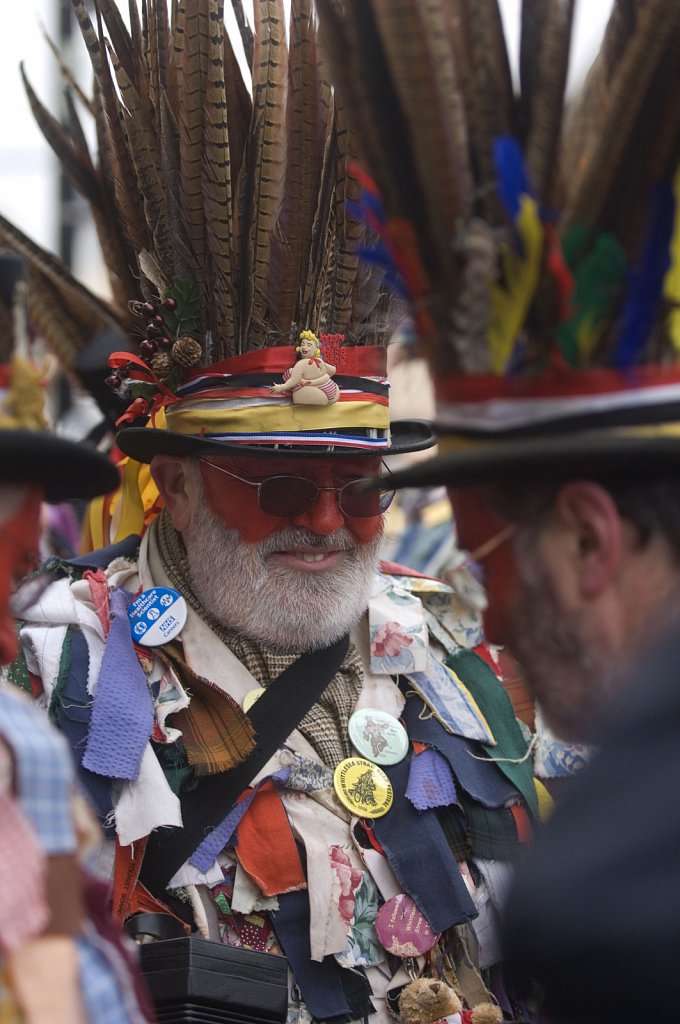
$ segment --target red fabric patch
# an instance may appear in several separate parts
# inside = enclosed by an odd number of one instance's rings
[[[295,840],[282,801],[275,789],[272,780],[268,780],[260,787],[243,817],[237,829],[238,841],[236,852],[240,863],[266,896],[270,896],[306,888],[306,882]]]

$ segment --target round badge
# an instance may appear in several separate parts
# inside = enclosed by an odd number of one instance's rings
[[[388,899],[378,912],[375,923],[378,939],[386,951],[403,958],[417,957],[429,951],[435,944],[439,937],[432,929],[409,895],[401,893]]]
[[[393,791],[388,777],[377,765],[363,758],[353,757],[342,760],[334,772],[334,788],[339,799],[351,813],[363,818],[377,818],[387,813],[393,803]]]
[[[405,729],[399,720],[389,713],[376,709],[366,708],[355,711],[349,720],[348,729],[351,741],[360,754],[376,763],[388,765],[397,763],[405,757],[409,748],[409,739]]]
[[[243,711],[247,713],[248,711],[259,698],[262,694],[266,692],[264,687],[257,687],[247,693],[243,699],[242,706]]]
[[[187,607],[185,599],[174,589],[162,587],[155,587],[144,591],[132,601],[128,609],[128,614],[133,640],[144,646],[159,646],[174,638],[184,627],[187,616]]]

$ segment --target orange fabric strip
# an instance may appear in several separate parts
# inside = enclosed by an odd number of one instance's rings
[[[270,896],[306,888],[306,881],[297,848],[285,810],[272,781],[268,780],[259,789],[238,827],[238,843],[236,851],[240,863],[266,896]]]
[[[516,804],[512,804],[510,809],[514,819],[517,832],[518,839],[520,843],[530,843],[533,839],[533,831],[530,819],[525,808]]]

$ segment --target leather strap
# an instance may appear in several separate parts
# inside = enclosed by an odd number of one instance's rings
[[[196,849],[209,830],[220,824],[232,808],[238,797],[297,726],[308,710],[319,698],[342,665],[350,645],[347,633],[331,647],[303,654],[271,683],[248,712],[256,737],[255,747],[242,762],[229,771],[196,779],[180,795],[183,827],[179,829],[159,829],[149,836],[139,880],[158,898],[167,899],[166,887],[168,882]]]

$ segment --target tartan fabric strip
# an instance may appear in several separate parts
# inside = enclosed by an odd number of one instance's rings
[[[0,684],[0,733],[14,754],[16,790],[24,812],[30,822],[45,853],[50,854],[72,853],[76,847],[76,837],[71,814],[71,795],[74,782],[74,770],[69,749],[64,739],[49,723],[43,714],[15,693]]]
[[[192,693],[189,707],[178,711],[172,715],[173,725],[182,730],[182,740],[190,764],[198,775],[213,774],[228,770],[243,760],[254,746],[254,732],[247,717],[234,700],[219,687],[193,672],[183,659],[178,644],[166,644],[158,653],[161,658],[166,658],[179,677],[182,685]]]

